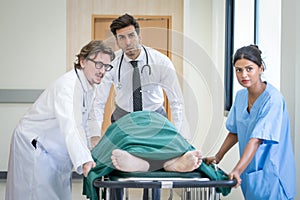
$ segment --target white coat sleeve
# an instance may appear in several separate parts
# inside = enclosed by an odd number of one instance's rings
[[[79,84],[69,83],[66,80],[63,87],[58,88],[55,95],[54,106],[56,116],[61,130],[64,135],[67,148],[69,154],[74,167],[77,173],[82,174],[82,165],[87,162],[93,161],[90,151],[87,145],[87,140],[82,121],[83,105],[82,101],[83,97],[81,86],[77,86]]]

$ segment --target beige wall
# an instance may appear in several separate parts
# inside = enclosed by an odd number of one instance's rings
[[[48,1],[29,0],[25,2],[18,0],[10,1],[4,0],[0,0],[0,56],[1,58],[0,89],[42,89],[48,86],[53,79],[58,77],[61,73],[65,72],[66,62],[65,64],[66,48],[66,20],[65,16],[66,8],[65,1],[58,0]]]
[[[300,91],[299,87],[300,83],[300,68],[300,41],[299,37],[300,33],[300,15],[297,14],[297,12],[300,8],[300,2],[297,0],[291,0],[289,1],[282,1],[282,19],[281,40],[282,44],[281,51],[281,90],[286,100],[290,118],[291,120],[291,126],[292,140],[294,145],[294,149],[296,162],[296,178],[297,184],[296,189],[297,195],[294,199],[300,199],[300,179],[299,181],[300,173],[300,131]]]
[[[36,0],[15,0],[11,1],[5,0],[0,0],[0,57],[1,63],[0,67],[1,71],[0,76],[0,89],[37,89],[43,90],[56,78],[66,71],[66,2],[61,0],[42,1]],[[6,171],[7,167],[10,141],[11,135],[20,118],[31,105],[30,103],[23,104],[15,103],[0,103],[0,171]]]

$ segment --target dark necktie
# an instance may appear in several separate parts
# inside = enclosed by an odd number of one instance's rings
[[[137,65],[137,62],[139,61],[130,61],[134,69],[133,72],[133,85],[132,83],[133,91],[133,111],[141,111],[142,109],[142,94],[141,87],[140,74],[139,69]]]

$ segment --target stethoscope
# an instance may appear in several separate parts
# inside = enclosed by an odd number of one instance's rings
[[[78,78],[82,88],[84,94],[83,95],[83,107],[82,112],[86,114],[83,114],[82,121],[83,119],[83,124],[86,124],[88,119],[87,108],[87,104],[86,106],[87,100],[87,92],[84,88],[83,84],[80,78],[77,70],[75,66],[75,70],[77,77]],[[86,134],[87,145],[89,149],[91,149],[91,145],[89,137]]]
[[[74,68],[76,73],[77,77],[78,78],[82,88],[84,94],[83,97],[83,107],[86,112],[86,104],[87,98],[86,100],[87,96],[87,92],[84,88],[83,84],[79,76],[78,72],[76,68]]]
[[[144,50],[146,57],[146,63],[141,69],[141,75],[143,72],[145,67],[149,68],[148,69],[148,74],[151,75],[151,66],[149,64],[148,57],[148,53],[145,47],[143,45],[142,47]],[[120,80],[121,74],[120,75],[121,71],[121,68],[124,56],[124,52],[123,52],[121,57],[120,60],[118,70],[118,81],[117,88],[119,89],[123,88],[122,87]]]

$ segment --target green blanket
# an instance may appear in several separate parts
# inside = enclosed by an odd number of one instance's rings
[[[92,156],[96,163],[96,167],[90,171],[88,177],[84,178],[83,189],[83,194],[92,200],[98,200],[97,189],[93,185],[94,180],[103,176],[107,175],[114,170],[111,160],[111,154],[114,149],[122,149],[136,156],[150,160],[168,160],[180,156],[186,152],[196,149],[186,141],[177,131],[170,121],[161,115],[155,112],[145,111],[140,111],[128,114],[117,121],[110,126],[98,144],[92,151]],[[227,180],[228,177],[221,171],[217,173],[213,169],[202,163],[198,170],[204,173],[212,180]],[[220,188],[219,191],[224,195],[229,194],[231,188]]]

